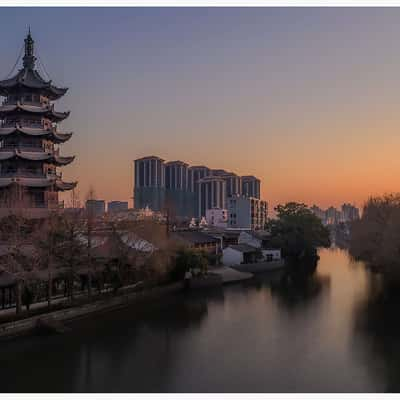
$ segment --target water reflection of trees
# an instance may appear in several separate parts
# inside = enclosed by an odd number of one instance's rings
[[[2,349],[0,359],[7,368],[2,370],[3,391],[53,392],[88,391],[112,391],[131,392],[162,391],[166,390],[180,350],[181,337],[193,330],[198,329],[208,314],[209,301],[223,301],[223,294],[219,293],[207,293],[206,297],[195,294],[191,296],[173,296],[163,299],[162,304],[146,305],[119,310],[75,323],[71,332],[61,336],[37,337],[23,339]]]
[[[367,293],[363,299],[356,305],[354,315],[354,338],[355,348],[363,358],[366,358],[366,365],[384,381],[385,391],[392,392],[400,392],[400,387],[399,375],[400,371],[400,320],[398,317],[400,302],[400,293],[397,291],[389,291],[384,287],[382,282],[377,275],[371,275]]]
[[[314,259],[309,261],[299,262],[291,266],[286,270],[278,281],[275,280],[271,282],[271,293],[279,302],[282,305],[289,309],[295,309],[315,301],[322,293],[322,292],[330,287],[330,276],[322,276],[316,273],[318,260]]]
[[[196,293],[192,293],[181,297],[181,301],[172,308],[166,310],[160,309],[155,319],[155,314],[149,314],[143,318],[146,325],[157,330],[164,329],[168,329],[171,331],[178,332],[190,328],[199,328],[202,322],[208,314],[208,303],[213,300],[223,301],[223,292],[219,290]]]

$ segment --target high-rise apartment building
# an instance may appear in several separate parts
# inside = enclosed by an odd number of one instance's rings
[[[144,209],[146,206],[155,211],[160,211],[163,209],[165,200],[165,164],[163,159],[155,156],[147,156],[134,161],[134,207],[137,209]]]
[[[228,197],[236,195],[241,195],[242,193],[242,181],[241,177],[234,173],[230,172],[227,172],[221,175],[220,176],[226,181],[226,185],[227,197]]]
[[[186,219],[195,217],[199,219],[206,216],[206,211],[213,209],[226,209],[228,205],[228,199],[232,196],[238,197],[242,196],[256,199],[260,199],[260,180],[253,176],[246,176],[242,177],[232,172],[228,172],[223,169],[211,169],[205,166],[190,166],[182,161],[174,161],[166,162],[157,156],[150,156],[135,160],[134,187],[134,207],[138,209],[148,207],[155,211],[168,211],[171,216]],[[256,222],[251,225],[261,225]]]
[[[242,195],[246,197],[253,197],[259,199],[260,199],[260,186],[261,184],[259,179],[253,176],[242,176],[241,181],[242,179]]]
[[[219,208],[224,209],[226,205],[226,181],[222,177],[218,176],[207,176],[202,179],[198,182],[199,186],[198,195],[198,216],[202,217],[206,215],[206,210],[214,208]]]

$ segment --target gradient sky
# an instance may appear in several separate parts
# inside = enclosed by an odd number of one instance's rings
[[[70,90],[57,106],[59,110],[71,110],[71,115],[60,127],[66,131],[72,130],[76,134],[63,148],[63,154],[76,154],[75,163],[63,169],[64,180],[79,180],[79,194],[83,200],[92,184],[98,197],[108,200],[128,200],[132,195],[132,159],[152,154],[171,160],[180,159],[192,164],[202,164],[262,178],[262,195],[271,205],[292,200],[328,206],[349,201],[361,205],[368,196],[391,191],[399,191],[400,161],[399,109],[400,103],[400,9],[322,8],[70,8],[1,8],[0,13],[0,79],[7,75],[15,62],[29,24],[42,62],[55,84],[68,86]]]

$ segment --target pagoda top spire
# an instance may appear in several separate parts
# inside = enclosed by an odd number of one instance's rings
[[[30,25],[28,31],[28,33],[24,41],[25,43],[25,54],[23,58],[23,64],[24,68],[34,69],[36,58],[34,55],[34,41],[31,35]]]

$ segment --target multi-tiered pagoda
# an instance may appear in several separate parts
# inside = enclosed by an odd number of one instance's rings
[[[45,81],[35,68],[34,42],[29,31],[25,41],[25,53],[23,59],[23,66],[15,76],[0,82],[0,93],[5,99],[0,107],[0,208],[13,208],[19,206],[26,208],[40,208],[53,209],[59,207],[58,192],[74,189],[76,182],[64,182],[58,168],[74,161],[74,156],[64,157],[60,155],[59,145],[70,139],[72,133],[64,133],[58,132],[57,124],[69,116],[69,112],[55,112],[53,101],[60,99],[69,89],[54,86],[51,81]]]

